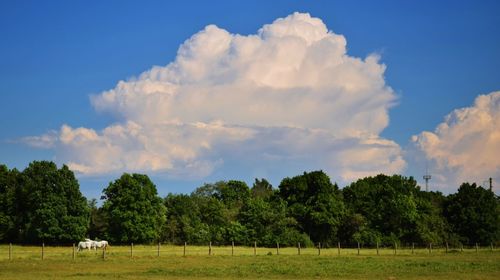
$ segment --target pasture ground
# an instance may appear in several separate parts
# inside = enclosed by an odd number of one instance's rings
[[[112,246],[106,252],[106,258],[102,260],[102,251],[93,252],[86,251],[77,253],[73,261],[72,247],[44,247],[44,260],[41,259],[41,247],[13,246],[11,260],[8,259],[8,245],[0,245],[0,280],[17,279],[197,279],[374,279],[500,279],[500,251],[482,248],[477,252],[473,249],[467,249],[463,252],[455,250],[445,253],[443,249],[434,249],[432,253],[425,249],[418,249],[412,254],[410,249],[398,250],[396,256],[393,249],[381,249],[378,256],[375,249],[362,249],[359,256],[356,249],[342,249],[339,257],[337,249],[323,249],[319,257],[317,249],[312,248],[302,249],[299,256],[296,248],[280,248],[280,255],[276,255],[276,248],[258,248],[256,257],[252,247],[235,247],[233,256],[231,256],[231,247],[212,247],[212,255],[208,257],[208,246],[187,246],[185,258],[182,246],[162,246],[159,258],[156,246],[134,246],[132,256],[130,254],[130,246]]]

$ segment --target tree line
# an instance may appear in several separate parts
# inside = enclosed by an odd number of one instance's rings
[[[233,180],[204,184],[190,194],[169,194],[163,198],[158,195],[156,187],[147,175],[125,173],[102,190],[102,205],[98,206],[96,198],[88,201],[80,192],[79,184],[72,171],[64,164],[60,169],[52,161],[33,161],[22,172],[0,164],[0,242],[8,242],[30,244],[43,242],[57,244],[72,243],[85,237],[108,240],[114,243],[139,243],[166,242],[174,244],[226,244],[250,245],[256,242],[261,246],[294,246],[299,242],[305,247],[320,242],[328,247],[340,242],[347,244],[360,244],[368,246],[401,243],[437,244],[446,242],[452,245],[480,243],[484,244],[497,243],[500,238],[500,199],[493,192],[475,184],[463,183],[456,193],[445,196],[439,192],[426,192],[421,190],[414,178],[397,175],[380,175],[360,179],[341,189],[322,171],[307,172],[291,178],[284,178],[276,189],[266,179],[256,179],[250,188],[245,182]]]

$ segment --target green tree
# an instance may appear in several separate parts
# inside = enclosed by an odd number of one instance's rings
[[[23,242],[32,243],[44,241],[49,243],[72,242],[79,240],[85,236],[88,227],[89,219],[89,212],[86,200],[81,193],[79,189],[79,185],[72,171],[65,164],[60,170],[53,162],[43,161],[33,161],[21,174],[19,191],[16,195],[16,199],[21,201],[19,208],[24,210],[18,213],[17,226],[19,230],[19,240]]]
[[[380,237],[385,242],[389,244],[399,241],[415,241],[414,239],[418,217],[416,197],[419,191],[415,180],[411,177],[408,178],[398,175],[389,176],[380,174],[374,177],[366,177],[355,182],[343,189],[343,194],[344,200],[351,213],[361,215],[361,219],[365,221],[364,229],[368,229],[369,234],[363,235],[361,231],[356,235],[359,239],[363,236],[368,236],[367,242],[373,242],[373,237]]]
[[[445,209],[444,214],[446,218],[451,226],[451,230],[458,235],[460,240],[464,243],[479,243],[486,244],[497,241],[499,237],[500,225],[500,212],[498,199],[492,191],[483,188],[475,184],[463,183],[459,188],[456,194],[449,195],[445,204]]]
[[[105,199],[103,206],[103,210],[109,218],[109,236],[111,241],[121,243],[138,242],[151,242],[159,239],[166,218],[165,213],[166,211],[161,199],[157,194],[157,190],[155,185],[151,181],[147,175],[137,174],[131,174],[124,173],[120,178],[111,183],[103,191],[102,199]]]
[[[272,186],[266,179],[262,179],[260,180],[256,178],[254,183],[251,189],[251,194],[253,198],[257,198],[268,199],[273,195],[273,191]]]
[[[333,242],[337,240],[337,232],[345,213],[345,208],[337,185],[332,184],[329,177],[322,171],[316,171],[309,173],[304,172],[304,174],[296,177],[283,179],[279,187],[279,196],[287,202],[289,212],[291,217],[295,218],[298,222],[303,232],[309,235],[314,242]]]
[[[246,229],[246,239],[249,245],[255,241],[262,246],[274,247],[278,242],[283,246],[294,246],[299,242],[306,246],[312,245],[312,243],[307,235],[299,232],[297,221],[292,217],[287,216],[287,209],[285,201],[278,197],[273,197],[267,200],[258,197],[249,200],[242,208],[239,214],[238,219],[239,223]]]
[[[92,239],[109,239],[108,232],[108,218],[102,207],[97,207],[97,201],[95,198],[88,201],[88,206],[90,210],[90,222],[87,236]]]
[[[0,241],[6,241],[10,240],[15,237],[16,220],[15,205],[16,202],[15,195],[16,188],[18,188],[16,177],[17,171],[15,170],[11,171],[4,165],[0,165]]]
[[[443,210],[445,198],[441,192],[428,192],[420,191],[416,197],[418,217],[416,224],[416,229],[413,241],[425,244],[432,243],[442,243],[446,241],[451,244],[455,244],[455,241],[449,232],[449,227],[443,215]]]
[[[167,221],[165,229],[165,238],[169,241],[178,244],[185,242],[192,244],[205,244],[211,241],[215,243],[225,243],[224,235],[226,226],[229,222],[225,218],[225,208],[224,204],[215,198],[211,192],[206,192],[199,190],[191,195],[179,194],[169,194],[165,199],[165,205],[167,209]]]

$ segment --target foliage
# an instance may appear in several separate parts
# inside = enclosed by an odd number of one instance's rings
[[[498,240],[500,232],[500,206],[498,200],[492,191],[483,188],[475,184],[463,183],[458,190],[458,192],[449,196],[446,202],[444,214],[451,226],[451,230],[458,235],[461,242],[468,244],[472,244],[476,242],[484,244],[488,244]]]
[[[24,243],[37,243],[41,242],[52,243],[69,243],[84,237],[88,227],[89,213],[86,200],[80,192],[78,183],[72,171],[65,165],[59,170],[53,162],[43,161],[33,161],[21,174],[15,170],[9,171],[5,167],[1,167],[1,185],[0,197],[3,201],[1,219],[5,221],[2,225],[1,230],[3,234],[2,239],[12,241],[20,241]]]
[[[158,196],[156,187],[146,175],[125,173],[103,190],[103,203],[100,208],[96,199],[87,201],[80,192],[78,182],[66,165],[59,169],[54,163],[45,161],[34,161],[22,172],[0,165],[0,242],[41,243],[72,243],[86,236],[93,239],[107,239],[114,243],[145,243],[160,241],[180,244],[207,245],[210,241],[214,245],[240,245],[253,246],[254,241],[260,246],[274,247],[278,243],[282,246],[295,246],[310,247],[320,242],[327,247],[335,247],[338,240],[347,246],[356,246],[358,242],[363,246],[388,245],[392,247],[394,243],[441,244],[447,242],[450,246],[471,245],[477,242],[481,244],[498,243],[500,235],[500,200],[493,192],[469,183],[462,184],[457,193],[446,196],[438,192],[423,192],[412,177],[379,175],[360,179],[341,190],[330,179],[323,171],[316,171],[283,179],[277,190],[265,179],[256,179],[251,189],[245,182],[233,180],[204,184],[190,194],[168,194],[163,200]]]
[[[17,170],[10,170],[4,165],[0,165],[0,241],[5,240],[10,240],[14,236],[16,227],[15,221],[16,217],[15,208],[16,203],[15,194],[17,185],[16,176]]]
[[[391,245],[395,242],[430,242],[439,243],[445,238],[444,223],[441,214],[439,199],[440,194],[428,195],[421,191],[412,177],[406,177],[398,175],[389,176],[380,174],[374,177],[366,177],[355,182],[343,189],[344,200],[349,210],[349,218],[344,220],[343,229],[349,233],[341,236],[344,241],[349,242],[359,241],[374,245],[374,242],[382,242]],[[349,237],[356,237],[358,240]]]
[[[300,229],[309,236],[314,242],[333,243],[337,240],[337,232],[345,213],[345,208],[337,185],[332,184],[328,176],[322,170],[309,173],[305,173],[296,177],[283,179],[279,187],[279,196],[287,202],[290,216],[296,219],[300,226]]]
[[[251,194],[253,198],[257,198],[268,199],[273,195],[273,190],[272,186],[267,180],[262,178],[261,180],[260,180],[256,178],[252,188],[251,189]]]
[[[165,222],[165,208],[160,197],[158,197],[156,187],[151,181],[148,176],[140,174],[129,174],[125,173],[118,179],[111,183],[103,191],[102,199],[105,199],[103,206],[103,211],[109,219],[108,230],[108,236],[111,241],[121,243],[128,243],[133,242],[138,243],[159,240],[161,229]]]

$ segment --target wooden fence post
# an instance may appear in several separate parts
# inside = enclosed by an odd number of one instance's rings
[[[106,247],[108,246],[104,246],[103,249],[102,255],[102,259],[105,260],[106,256]]]
[[[232,245],[231,249],[233,249],[231,251],[231,255],[234,256],[234,241],[232,241]]]
[[[361,243],[357,242],[357,255],[360,255],[360,244]]]
[[[412,254],[414,254],[414,242],[412,242]]]
[[[432,252],[432,243],[429,243],[429,254],[433,253]]]
[[[130,258],[133,258],[133,243],[131,243],[130,248]]]
[[[478,253],[478,243],[476,241],[476,253]]]
[[[341,247],[340,242],[338,242],[338,254],[340,257],[340,251]]]
[[[446,242],[446,253],[448,253],[449,247],[448,242]]]
[[[254,256],[256,256],[256,252],[257,248],[256,241],[254,241]]]
[[[73,243],[72,250],[72,259],[75,260],[75,243]]]
[[[394,242],[394,255],[398,254],[397,253],[397,244],[398,243]]]
[[[42,243],[42,249],[41,254],[42,252],[41,256],[41,259],[44,260],[44,243]]]
[[[493,251],[493,243],[490,243],[490,250]]]
[[[9,260],[12,260],[12,243],[9,243]]]
[[[461,242],[461,252],[463,252],[463,244]]]
[[[318,256],[322,255],[321,254],[321,242],[319,242],[318,245]]]
[[[280,247],[279,246],[279,242],[277,242],[277,248],[276,246],[277,250],[277,255],[279,255],[279,251]]]
[[[186,248],[187,242],[184,242],[183,255],[185,258],[186,254]]]
[[[212,250],[212,244],[210,240],[209,245],[209,250],[208,255],[211,256]]]
[[[158,242],[157,249],[157,256],[160,257],[160,246],[161,246],[160,242]]]
[[[301,253],[301,249],[300,242],[298,242],[298,248],[297,246],[298,250],[298,255],[302,254]]]
[[[377,240],[376,245],[376,250],[378,256],[379,254],[379,244]]]

